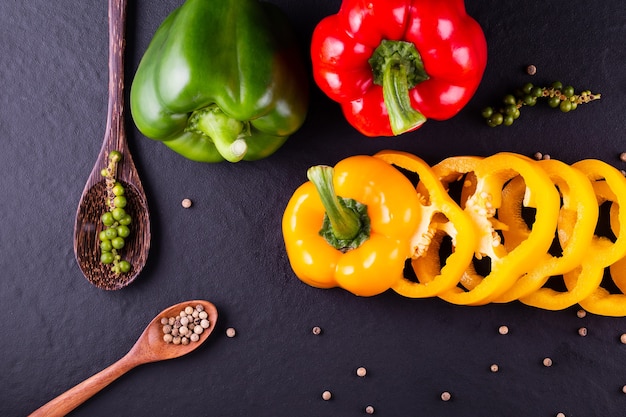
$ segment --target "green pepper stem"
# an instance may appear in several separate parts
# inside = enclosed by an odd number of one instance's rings
[[[428,79],[429,77],[424,68],[423,62],[413,43],[398,41],[383,40],[374,52],[369,61],[374,75],[374,83],[382,86],[385,105],[388,113],[391,129],[395,136],[417,128],[427,120],[423,114],[412,107],[409,94],[409,90],[419,83]]]
[[[316,187],[332,228],[332,233],[338,240],[352,240],[357,236],[362,228],[358,213],[342,204],[342,200],[335,194],[333,183],[333,179],[334,169],[329,166],[312,166],[307,172],[307,177]]]
[[[189,120],[187,130],[202,134],[208,137],[214,144],[218,151],[227,161],[236,162],[242,160],[246,153],[248,148],[245,138],[250,135],[250,126],[248,122],[242,122],[226,115],[217,105],[213,104],[205,108],[193,112]]]

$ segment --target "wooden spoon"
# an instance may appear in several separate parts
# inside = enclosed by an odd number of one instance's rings
[[[123,59],[125,43],[124,37],[127,0],[109,0],[108,12],[109,18],[109,91],[107,123],[105,136],[98,158],[88,179],[82,194],[76,215],[74,234],[74,251],[79,267],[87,279],[93,284],[103,289],[112,290],[120,289],[134,280],[143,268],[146,262],[150,245],[150,227],[149,212],[145,194],[127,143],[124,124],[124,63]],[[100,263],[99,239],[98,235],[102,228],[100,217],[107,210],[106,201],[106,183],[100,172],[108,165],[108,154],[115,149],[122,153],[122,160],[118,165],[116,179],[124,185],[128,203],[125,209],[132,216],[131,235],[126,240],[126,244],[122,252],[124,258],[132,264],[130,272],[117,275],[112,272],[111,268]]]
[[[121,376],[138,365],[179,357],[189,353],[200,346],[209,336],[215,327],[218,315],[217,309],[212,303],[202,300],[193,300],[174,305],[164,310],[151,321],[129,352],[118,361],[57,397],[30,414],[31,417],[40,417],[45,416],[49,417],[64,416]],[[195,307],[201,304],[207,313],[210,326],[204,330],[198,342],[191,342],[187,345],[166,343],[163,338],[161,319],[165,317],[175,317],[188,306]]]

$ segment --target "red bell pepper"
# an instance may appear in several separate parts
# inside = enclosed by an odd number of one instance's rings
[[[311,49],[314,79],[322,91],[333,100],[339,102],[346,118],[351,125],[366,136],[393,136],[417,129],[428,119],[445,120],[455,115],[465,106],[476,91],[486,67],[487,47],[483,31],[477,22],[467,14],[463,0],[344,0],[338,13],[324,18],[316,27],[312,36]]]

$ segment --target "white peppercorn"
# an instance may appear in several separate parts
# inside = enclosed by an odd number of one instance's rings
[[[365,412],[368,414],[374,414],[374,410],[375,411],[373,406],[369,405],[365,408]]]
[[[192,201],[190,199],[186,198],[182,200],[181,204],[183,208],[190,208],[192,205]]]
[[[367,372],[366,368],[362,367],[359,367],[356,372],[357,376],[362,377],[366,376]]]
[[[330,391],[327,390],[323,392],[322,395],[323,400],[327,401],[331,399],[332,397],[332,395]]]
[[[165,317],[160,320],[162,324],[163,339],[166,343],[181,344],[186,345],[192,342],[196,342],[200,340],[200,335],[206,329],[210,327],[210,323],[208,319],[208,315],[204,310],[203,305],[199,305],[194,308],[189,306],[179,312],[178,316],[174,317]],[[200,319],[201,314],[206,319]]]
[[[233,328],[231,327],[226,330],[226,335],[231,338],[235,336],[236,334],[236,330]]]
[[[451,394],[448,392],[446,391],[441,394],[441,399],[444,401],[449,401],[451,398]]]
[[[205,311],[199,311],[198,316],[198,318],[203,319],[207,319],[208,317],[208,313]]]

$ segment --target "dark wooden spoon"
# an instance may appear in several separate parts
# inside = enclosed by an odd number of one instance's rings
[[[149,212],[145,194],[128,146],[124,123],[124,61],[126,6],[128,0],[109,0],[108,12],[109,16],[109,93],[107,123],[105,137],[96,162],[84,188],[76,214],[74,234],[74,251],[79,266],[85,277],[94,285],[105,290],[116,290],[124,287],[133,281],[142,270],[146,262],[150,245],[150,227]],[[109,266],[100,263],[99,236],[102,226],[100,216],[107,210],[106,199],[106,183],[100,172],[107,166],[109,153],[115,150],[122,152],[122,160],[118,165],[116,179],[124,185],[128,202],[125,209],[132,216],[131,234],[126,240],[126,244],[122,251],[122,255],[132,266],[128,273],[114,274]]]
[[[174,305],[162,311],[150,322],[132,348],[126,355],[116,362],[55,398],[32,413],[30,417],[44,416],[49,417],[64,416],[128,371],[140,365],[153,362],[176,358],[189,353],[199,347],[209,336],[214,329],[217,321],[218,313],[216,307],[210,302],[203,300],[193,300]],[[200,339],[187,345],[167,343],[163,340],[161,318],[175,317],[187,306],[195,307],[201,304],[208,315],[209,325],[200,335]]]

